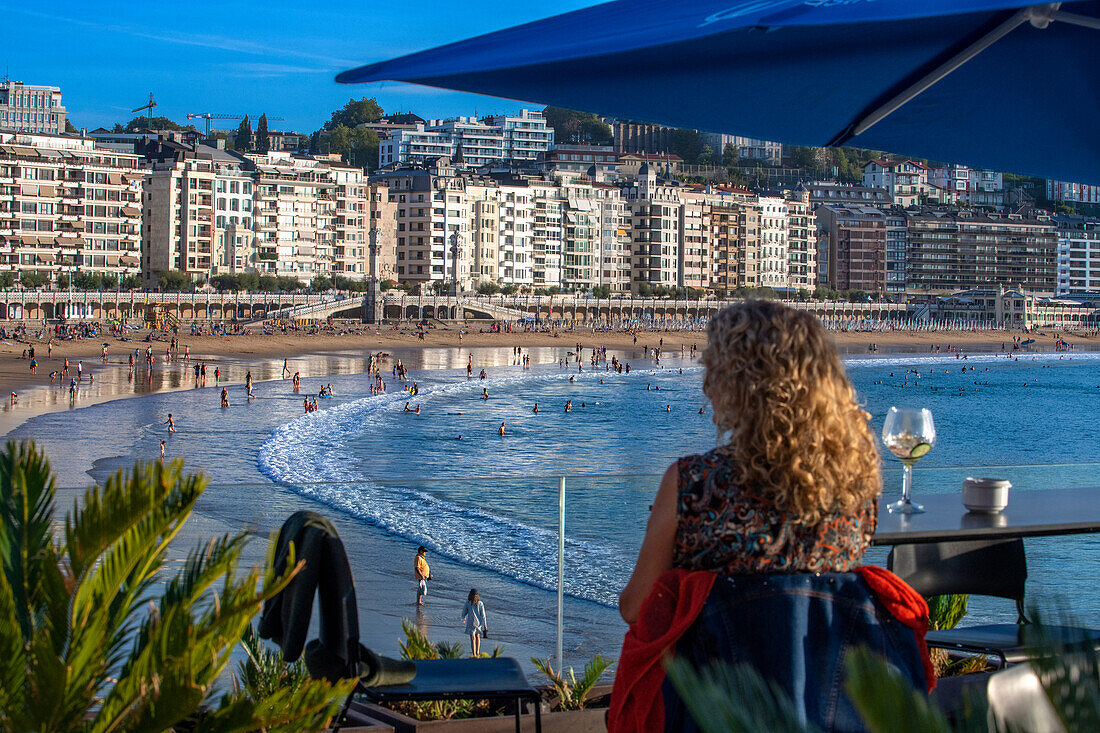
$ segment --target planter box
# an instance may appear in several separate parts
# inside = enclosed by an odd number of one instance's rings
[[[393,726],[394,733],[429,733],[437,731],[441,733],[515,733],[515,718],[511,715],[450,720],[419,721],[392,710],[377,705],[356,703],[355,707],[377,721]],[[606,707],[574,711],[542,712],[542,730],[546,733],[604,733],[606,729],[605,721]],[[532,712],[521,716],[522,731],[535,731],[535,717]]]

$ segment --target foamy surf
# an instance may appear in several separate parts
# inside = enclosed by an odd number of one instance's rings
[[[302,416],[276,429],[258,453],[258,466],[265,475],[299,493],[349,515],[426,546],[435,553],[548,590],[557,589],[557,532],[487,512],[483,509],[443,499],[412,487],[363,477],[355,460],[347,457],[343,441],[362,432],[363,428],[402,410],[411,396],[402,390],[381,395],[375,395]],[[566,537],[566,595],[612,607],[617,604],[617,589],[624,584],[634,558],[609,545]],[[482,388],[498,389],[521,382],[608,379],[608,372],[592,370],[580,373],[529,374],[424,386],[415,399],[422,404],[455,394],[480,392]]]

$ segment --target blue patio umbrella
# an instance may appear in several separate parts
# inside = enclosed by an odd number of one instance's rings
[[[849,145],[1062,180],[1100,184],[1100,0],[1026,6],[1009,0],[713,0],[678,2],[663,0],[618,0],[344,72],[335,77],[341,84],[393,80],[555,105],[629,119],[813,146]]]

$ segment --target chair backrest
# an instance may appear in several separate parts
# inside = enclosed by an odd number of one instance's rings
[[[991,675],[987,683],[988,721],[989,730],[1009,730],[1024,733],[1065,733],[1066,729],[1051,703],[1035,670],[1030,663],[1023,663]]]
[[[888,560],[888,568],[904,580],[919,593],[926,597],[951,594],[970,594],[1007,598],[1015,601],[1021,621],[1025,621],[1023,607],[1027,570],[1023,539],[1003,540],[980,540],[896,545],[891,551]]]

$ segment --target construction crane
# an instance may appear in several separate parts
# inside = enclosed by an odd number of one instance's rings
[[[206,132],[206,137],[209,139],[211,131],[211,119],[217,119],[229,120],[232,119],[241,119],[245,117],[252,119],[256,119],[260,115],[231,114],[209,113],[199,113],[197,114],[187,114],[187,119],[195,119],[200,118],[205,120]],[[283,117],[267,117],[267,121],[284,121]]]
[[[148,110],[147,121],[150,128],[151,128],[152,111],[157,105],[152,92],[149,93],[149,102],[146,104],[132,110],[132,112],[138,112],[144,110]]]

